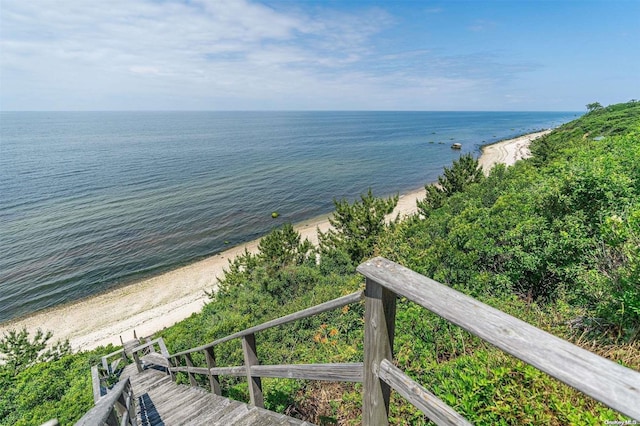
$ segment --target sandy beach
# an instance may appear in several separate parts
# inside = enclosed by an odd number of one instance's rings
[[[229,261],[245,250],[256,253],[259,240],[255,240],[192,264],[137,283],[118,288],[83,300],[36,313],[30,316],[0,324],[0,335],[11,329],[20,329],[25,327],[32,332],[39,328],[52,331],[55,340],[69,339],[74,350],[86,350],[110,343],[120,345],[120,335],[125,340],[131,339],[135,330],[138,336],[146,336],[171,325],[199,311],[209,299],[205,292],[215,290],[218,278],[222,277]],[[483,147],[479,165],[487,172],[497,163],[512,165],[518,160],[530,156],[528,146],[532,140],[551,131],[547,130],[526,135]],[[312,243],[317,244],[317,230],[326,231],[330,226],[327,216],[300,223],[295,226],[303,238],[308,238]],[[417,211],[416,200],[423,198],[425,192],[424,188],[400,196],[399,202],[392,216],[413,214]]]
[[[502,163],[508,166],[513,165],[517,160],[530,157],[529,144],[534,140],[551,132],[551,130],[546,130],[528,134],[512,139],[485,146],[481,149],[482,153],[479,159],[479,164],[487,174],[495,164]]]

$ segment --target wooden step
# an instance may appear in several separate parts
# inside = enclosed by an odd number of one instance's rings
[[[141,344],[141,340],[137,339],[134,339],[123,343],[123,347],[124,351],[127,356],[131,356],[132,349]]]
[[[260,426],[281,425],[311,425],[306,422],[210,393],[203,389],[174,383],[166,373],[150,368],[138,374],[135,366],[127,366],[123,372],[123,377],[129,377],[137,404],[138,413],[138,424],[142,426],[205,425],[256,425]]]

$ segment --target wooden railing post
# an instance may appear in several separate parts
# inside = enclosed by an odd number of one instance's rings
[[[148,353],[156,353],[155,348],[153,344],[152,343],[149,347],[148,345]],[[151,337],[148,337],[144,340],[146,340],[146,343],[151,343],[152,341]]]
[[[137,426],[137,416],[135,406],[135,400],[133,391],[130,381],[126,390],[127,399],[127,403],[126,407],[130,425]]]
[[[118,421],[117,425],[122,425],[122,419],[123,415],[127,412],[128,395],[126,391],[126,386],[124,390],[121,394],[114,405],[114,412],[116,413]]]
[[[191,354],[187,353],[186,355],[185,353],[185,359],[187,367],[194,367],[192,360]],[[194,376],[192,372],[188,371],[188,375],[189,381],[191,386],[197,386],[197,383]]]
[[[106,421],[106,425],[109,426],[120,426],[120,419],[118,418],[118,414],[114,404],[114,407],[112,408]]]
[[[250,395],[250,401],[252,405],[262,408],[264,408],[264,401],[260,377],[255,377],[251,375],[251,367],[259,364],[257,354],[255,338],[255,334],[252,333],[243,337],[242,343],[245,365]]]
[[[101,386],[101,381],[100,376],[97,365],[95,365],[91,367],[92,382],[92,388],[93,392],[94,402],[95,403],[100,399],[102,395]]]
[[[365,301],[364,369],[363,374],[363,408],[362,417],[364,426],[381,426],[388,425],[389,400],[390,396],[390,387],[380,379],[378,375],[380,364],[383,359],[393,360],[393,347],[395,324],[396,300],[396,294],[369,278],[366,278]]]
[[[169,353],[165,343],[164,342],[163,338],[159,338],[158,340],[158,344],[160,349],[160,353],[167,358],[169,358]]]
[[[106,374],[111,374],[109,363],[106,357],[102,357],[102,366],[103,368],[106,372]]]
[[[133,357],[135,362],[138,373],[140,373],[143,371],[142,364],[137,351],[133,352],[132,353]]]
[[[211,392],[217,395],[221,395],[221,390],[219,382],[219,378],[218,375],[213,375],[210,370],[208,375],[210,384]],[[208,369],[215,368],[216,366],[215,355],[213,347],[209,347],[204,350]]]
[[[172,370],[172,368],[179,367],[179,357],[171,357],[167,360],[169,361],[169,365],[168,372],[170,377],[172,381],[176,381],[176,376]]]

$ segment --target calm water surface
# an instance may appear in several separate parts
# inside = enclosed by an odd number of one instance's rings
[[[106,290],[111,287],[181,266],[260,236],[284,222],[297,222],[331,212],[333,197],[354,199],[370,187],[377,196],[412,191],[437,178],[443,168],[464,152],[478,153],[482,144],[557,125],[576,118],[576,113],[374,112],[5,112],[0,113],[0,322]],[[452,142],[463,143],[462,152],[449,149]],[[271,211],[281,212],[279,219],[271,219]]]

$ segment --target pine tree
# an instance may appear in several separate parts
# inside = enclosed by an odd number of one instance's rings
[[[431,211],[442,206],[445,199],[456,193],[464,190],[470,185],[481,181],[485,178],[478,161],[470,154],[465,154],[460,157],[458,161],[454,161],[451,168],[444,167],[444,174],[438,177],[438,184],[425,185],[426,195],[425,199],[417,201],[418,210],[423,216],[428,217]]]
[[[398,195],[386,199],[374,197],[370,188],[366,195],[361,195],[359,200],[351,204],[345,199],[339,201],[334,199],[335,211],[329,221],[333,228],[326,233],[319,232],[320,248],[325,253],[337,250],[345,252],[354,263],[358,263],[372,255],[378,238],[387,225],[385,219],[388,214],[392,213],[398,201]]]
[[[3,359],[5,363],[5,367],[11,370],[16,374],[28,367],[39,362],[43,362],[60,359],[63,356],[71,353],[71,348],[68,340],[55,343],[51,348],[47,349],[47,344],[53,333],[49,331],[45,333],[39,328],[31,341],[27,330],[24,327],[21,331],[11,330],[0,339],[0,355]]]

